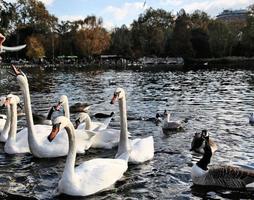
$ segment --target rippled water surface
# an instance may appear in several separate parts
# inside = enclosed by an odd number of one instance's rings
[[[198,71],[150,72],[99,70],[90,71],[71,69],[59,70],[23,69],[29,79],[33,110],[38,113],[46,113],[52,104],[58,101],[59,96],[63,94],[68,95],[70,104],[77,102],[86,102],[92,104],[91,114],[99,112],[109,113],[114,110],[117,114],[109,126],[119,128],[118,106],[109,104],[111,98],[116,87],[120,86],[126,90],[128,115],[134,120],[128,121],[128,127],[134,138],[153,135],[155,142],[155,156],[153,160],[140,165],[130,165],[123,179],[117,182],[115,186],[107,191],[92,196],[88,198],[77,198],[81,199],[122,199],[126,198],[133,199],[198,199],[202,198],[217,199],[234,199],[243,198],[254,199],[254,192],[249,190],[245,191],[239,190],[234,191],[218,188],[193,187],[190,174],[192,163],[196,160],[189,150],[193,134],[205,128],[209,130],[211,136],[218,145],[218,150],[212,160],[211,165],[220,164],[238,164],[254,166],[254,148],[253,135],[254,127],[248,124],[247,114],[254,111],[254,71],[246,70],[224,70],[214,71],[202,70]],[[34,158],[30,155],[19,155],[11,156],[3,153],[3,144],[0,144],[0,198],[17,198],[26,197],[40,199],[73,199],[67,196],[55,196],[55,190],[64,168],[65,158],[43,159]],[[140,120],[156,116],[156,112],[163,112],[164,109],[170,110],[173,119],[179,120],[187,118],[189,119],[184,131],[168,136],[163,135],[160,126],[156,126],[152,121]],[[21,96],[19,87],[15,78],[8,75],[5,69],[0,70],[0,96],[12,92]],[[97,157],[113,157],[117,150],[97,150],[91,149],[84,155],[78,155],[76,164]],[[25,117],[20,117],[19,122],[19,128],[26,126]],[[76,115],[71,115],[73,121]]]

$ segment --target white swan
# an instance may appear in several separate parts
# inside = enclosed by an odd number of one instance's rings
[[[224,187],[229,188],[244,188],[248,185],[254,183],[254,174],[253,170],[247,170],[249,169],[233,166],[223,166],[213,167],[209,169],[207,167],[210,162],[210,160],[212,156],[212,151],[209,145],[209,141],[207,140],[206,140],[203,157],[195,164],[193,166],[191,170],[191,175],[193,183],[197,185],[216,186]]]
[[[11,115],[10,106],[8,105],[6,106],[5,106],[7,110],[7,115],[2,115],[2,119],[0,119],[0,133],[1,133],[0,137],[0,141],[2,142],[6,142],[10,128],[10,121]],[[3,106],[5,103],[6,97],[1,97],[0,101],[1,100],[0,104],[1,104],[0,106]]]
[[[148,136],[150,137],[142,138],[138,138],[134,140],[130,140],[130,144],[131,146],[129,156],[129,162],[135,164],[142,163],[149,160],[153,159],[154,155],[154,141],[152,136]],[[127,131],[127,119],[126,100],[125,93],[124,89],[120,88],[117,88],[114,93],[111,103],[112,105],[117,100],[119,100],[119,105],[121,124],[121,132],[124,131],[125,135]],[[119,145],[121,145],[121,141],[119,141]]]
[[[0,114],[0,133],[3,131],[5,123],[6,123],[7,116],[2,114]],[[4,105],[6,97],[0,97],[0,107],[4,107]]]
[[[9,154],[24,153],[29,153],[30,151],[28,143],[27,136],[27,134],[25,138],[23,134],[19,134],[18,137],[19,137],[16,141],[17,125],[17,104],[18,104],[20,100],[18,96],[10,94],[10,95],[7,96],[5,104],[11,107],[11,120],[10,129],[9,133],[8,138],[4,146],[4,151]]]
[[[53,140],[57,134],[59,130],[65,128],[68,134],[69,140],[69,150],[65,165],[64,171],[61,179],[58,184],[58,189],[59,193],[63,193],[74,196],[87,196],[99,192],[112,186],[115,182],[121,178],[128,167],[127,162],[128,161],[127,136],[122,131],[121,137],[121,141],[122,146],[119,147],[118,156],[116,159],[99,158],[90,160],[83,163],[76,167],[75,168],[76,152],[76,134],[74,134],[74,128],[71,122],[65,116],[61,116],[55,119],[51,134],[49,136],[49,142]],[[44,147],[47,148],[47,146]]]
[[[94,133],[96,133],[94,137],[93,136],[93,141],[91,147],[94,148],[101,148],[110,149],[118,145],[120,138],[120,130],[112,129],[107,129],[107,127],[110,122],[112,117],[109,118],[104,121],[104,123],[97,122],[99,123],[93,126],[95,128],[94,131],[91,127],[94,122],[91,122],[91,120],[90,116],[86,113],[80,113],[77,120],[75,121],[76,123],[76,127],[80,128],[81,131],[82,129],[89,130],[93,130]],[[79,123],[82,123],[80,126]],[[128,131],[128,135],[129,137],[129,133]]]
[[[23,94],[24,98],[24,104],[26,116],[27,120],[28,128],[21,130],[19,134],[24,134],[24,138],[27,133],[28,135],[28,142],[31,153],[36,157],[42,158],[44,157],[48,158],[49,157],[58,157],[67,155],[68,151],[68,137],[66,132],[60,136],[56,138],[56,139],[52,144],[47,140],[47,136],[50,131],[52,127],[47,125],[34,125],[32,115],[29,86],[28,81],[24,73],[13,66],[12,67]],[[91,131],[87,131],[87,134],[84,134],[82,130],[82,132],[76,132],[78,140],[78,146],[77,144],[78,149],[77,149],[79,153],[84,153],[84,150],[89,148],[91,145],[91,138],[95,135]],[[47,148],[44,147],[47,146]]]
[[[93,122],[90,117],[87,113],[79,113],[78,117],[75,121],[75,128],[79,128],[80,124],[84,122],[84,126],[86,127],[83,127],[87,130],[92,130],[99,131],[107,128],[113,116],[113,115],[104,120],[104,122]]]

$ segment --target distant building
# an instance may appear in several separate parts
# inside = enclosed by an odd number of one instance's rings
[[[232,22],[236,21],[241,22],[246,22],[247,17],[248,15],[248,11],[244,9],[240,9],[242,10],[225,10],[220,14],[215,17],[219,20],[220,20],[228,22]]]

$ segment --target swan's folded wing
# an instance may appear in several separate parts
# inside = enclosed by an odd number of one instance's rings
[[[75,168],[75,171],[77,176],[80,180],[80,185],[86,194],[92,194],[97,192],[108,188],[114,184],[115,182],[121,178],[128,167],[126,161],[119,159],[93,159],[88,161],[87,161]]]
[[[150,160],[154,157],[154,141],[152,136],[148,136],[150,137],[143,138],[139,138],[132,140],[130,140],[131,146],[131,150],[129,158],[129,162],[136,163],[141,163]]]

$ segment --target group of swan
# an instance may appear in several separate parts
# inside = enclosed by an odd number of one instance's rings
[[[1,136],[7,131],[7,139],[3,150],[10,154],[31,152],[36,158],[67,156],[64,171],[58,186],[59,193],[63,193],[75,196],[87,196],[103,190],[109,187],[122,177],[128,168],[128,163],[141,163],[152,159],[154,155],[154,144],[153,137],[130,139],[131,134],[128,131],[126,101],[125,91],[121,88],[117,88],[114,93],[110,103],[113,104],[118,100],[120,115],[120,130],[110,129],[107,128],[113,114],[102,123],[96,122],[92,122],[90,116],[86,113],[80,113],[76,122],[76,130],[70,120],[70,116],[67,96],[62,95],[55,109],[58,110],[62,106],[64,111],[64,116],[58,116],[52,121],[53,126],[45,125],[34,125],[33,121],[29,88],[28,81],[24,73],[17,68],[13,67],[14,72],[21,89],[24,99],[24,104],[28,127],[17,133],[17,105],[20,99],[14,95],[9,95],[5,98],[0,98],[0,107],[3,103],[7,108],[7,117],[3,116],[0,121],[2,123]],[[191,168],[191,175],[193,183],[199,185],[204,185],[219,186],[233,188],[244,188],[249,184],[254,182],[254,172],[239,167],[231,166],[224,166],[214,167],[209,169],[208,165],[212,156],[217,149],[217,145],[210,138],[206,129],[200,133],[196,133],[191,144],[191,150],[203,154],[202,158]],[[89,148],[104,148],[108,149],[118,145],[118,149],[114,159],[108,158],[96,158],[82,163],[75,168],[76,153],[83,153]],[[182,123],[174,121],[170,121],[169,113],[165,110],[164,114],[165,120],[163,124],[163,128],[173,130],[177,130],[182,127]]]
[[[19,102],[19,97],[15,95],[8,95],[3,102],[9,111],[10,116],[9,133],[4,149],[6,153],[12,154],[21,153],[32,153],[35,157],[42,158],[58,157],[67,155],[66,163],[62,177],[59,182],[58,189],[60,193],[77,196],[85,196],[90,195],[105,189],[112,185],[121,178],[123,174],[128,168],[128,162],[137,163],[141,163],[152,159],[154,155],[154,144],[152,136],[143,139],[139,138],[132,140],[128,138],[131,134],[127,130],[127,117],[125,91],[121,88],[117,88],[110,103],[119,102],[120,118],[120,130],[106,129],[111,119],[107,119],[101,124],[92,122],[87,113],[83,113],[79,115],[80,122],[85,121],[85,126],[75,129],[69,118],[68,99],[64,96],[61,97],[57,106],[63,106],[65,116],[58,116],[53,121],[53,127],[49,125],[34,125],[32,113],[29,87],[26,75],[20,70],[13,66],[14,74],[16,77],[24,98],[24,107],[28,126],[17,133],[17,105]],[[114,159],[106,158],[98,158],[87,161],[75,168],[76,153],[84,153],[89,147],[111,148],[118,145],[118,150]],[[93,178],[93,182],[89,181]],[[4,126],[7,124],[7,120]]]

